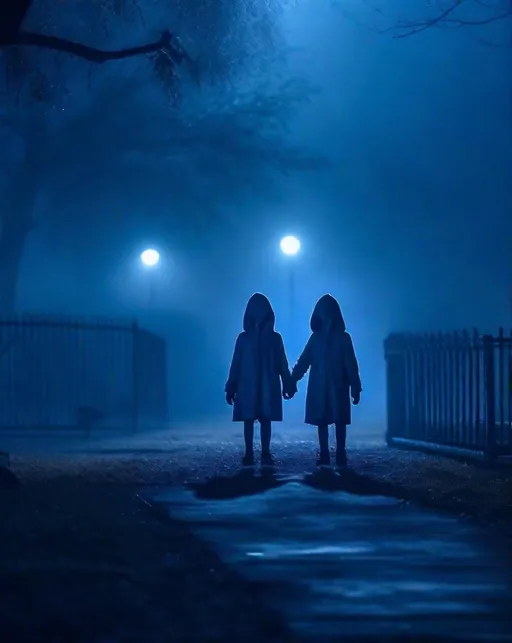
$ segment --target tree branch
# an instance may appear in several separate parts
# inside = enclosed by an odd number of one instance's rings
[[[32,0],[2,0],[2,6],[0,12],[0,42],[3,41],[4,37],[9,34],[18,33],[21,29],[22,24],[32,4]]]
[[[386,32],[399,30],[404,32],[393,36],[394,39],[402,39],[419,33],[436,26],[440,26],[444,24],[455,27],[472,26],[482,26],[505,19],[512,15],[512,6],[509,10],[502,12],[493,14],[484,18],[476,19],[453,18],[451,14],[462,5],[463,0],[453,0],[452,4],[432,18],[417,22],[399,24],[385,30]],[[473,0],[479,5],[485,8],[492,9],[486,3]]]
[[[97,64],[112,60],[117,60],[139,55],[153,53],[162,50],[168,50],[175,57],[182,57],[181,52],[176,51],[171,46],[171,35],[169,31],[163,32],[162,37],[158,41],[144,45],[119,50],[107,51],[94,48],[58,37],[22,31],[6,34],[0,31],[0,48],[18,45],[31,46],[65,52]]]
[[[398,39],[404,38],[419,33],[447,20],[451,13],[457,9],[460,5],[462,0],[454,0],[453,4],[433,18],[417,23],[413,23],[402,25],[398,25],[392,29],[394,30],[399,29],[406,29],[405,33],[395,35],[393,38]]]

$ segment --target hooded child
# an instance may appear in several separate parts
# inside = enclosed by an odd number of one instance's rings
[[[242,463],[247,466],[254,465],[254,421],[260,421],[261,461],[263,465],[272,466],[273,462],[270,450],[271,436],[271,423],[283,421],[282,398],[289,399],[293,388],[289,367],[282,336],[274,330],[275,322],[275,314],[268,298],[260,293],[254,293],[248,301],[243,320],[243,331],[237,338],[228,378],[225,388],[227,404],[233,405],[233,422],[244,422],[245,455]]]
[[[310,370],[306,399],[305,422],[318,427],[318,435],[320,451],[318,466],[330,466],[328,426],[335,423],[336,433],[336,462],[338,466],[346,466],[346,427],[351,424],[351,411],[350,396],[354,405],[359,403],[362,390],[359,368],[351,336],[346,330],[345,322],[338,302],[333,296],[326,294],[319,299],[314,308],[310,322],[312,333],[292,372],[292,387],[289,391],[290,395],[295,391],[296,384]]]

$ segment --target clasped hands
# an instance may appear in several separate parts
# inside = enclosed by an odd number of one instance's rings
[[[296,383],[292,384],[283,389],[282,395],[285,400],[291,400],[297,392],[297,387]],[[361,392],[352,392],[351,396],[352,398],[353,405],[358,405],[360,401]],[[226,401],[228,405],[232,406],[235,400],[236,394],[232,393],[226,393]]]
[[[293,398],[297,391],[296,385],[292,386],[289,386],[283,389],[282,395],[285,400],[289,400]],[[225,398],[228,405],[233,406],[234,402],[236,398],[236,393],[227,392]]]
[[[296,383],[292,381],[285,386],[284,385],[282,395],[285,400],[291,400],[297,392],[297,387]]]
[[[286,401],[292,399],[297,392],[297,388],[296,383],[292,383],[294,384],[288,386],[288,387],[283,389],[283,397]],[[359,391],[354,391],[351,393],[352,401],[353,405],[359,405],[361,395]]]

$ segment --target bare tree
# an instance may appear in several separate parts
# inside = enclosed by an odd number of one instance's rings
[[[377,1],[369,0],[363,0],[364,4],[371,7],[381,18],[394,24],[379,30],[383,32],[391,32],[396,40],[412,36],[434,27],[441,28],[452,28],[467,27],[480,28],[506,20],[512,19],[512,0],[434,0],[426,2],[423,10],[418,18],[396,20],[396,17],[384,11]]]
[[[68,80],[73,77],[73,69],[63,70],[61,60],[42,56],[43,50],[64,54],[95,64],[143,55],[151,55],[156,74],[174,93],[176,85],[176,65],[191,59],[170,31],[164,31],[159,39],[139,46],[109,50],[82,44],[55,34],[45,34],[38,30],[30,31],[23,26],[31,21],[44,29],[58,30],[60,24],[66,23],[62,16],[55,14],[57,3],[43,3],[32,0],[4,0],[0,6],[0,47],[5,83],[5,87],[0,114],[0,137],[7,139],[6,132],[14,135],[21,150],[20,158],[11,160],[7,167],[8,181],[4,187],[0,217],[0,309],[11,312],[14,307],[18,272],[25,243],[34,223],[34,214],[41,184],[48,171],[47,145],[52,133],[51,122],[58,104],[62,102]],[[94,5],[102,11],[101,16],[105,21],[116,15],[116,11],[123,6],[122,0],[103,0]],[[77,18],[83,7],[66,7]],[[6,156],[8,148],[6,143],[1,152]]]
[[[161,132],[151,140],[158,150],[167,149],[168,156],[179,157],[176,142],[191,149],[200,140],[184,142],[181,132],[190,132],[187,119],[175,109],[181,94],[181,84],[177,69],[183,63],[197,85],[200,75],[206,84],[232,82],[248,73],[272,55],[279,42],[278,16],[281,0],[263,0],[255,4],[252,0],[196,0],[155,1],[141,0],[70,0],[64,3],[48,0],[4,0],[0,7],[0,73],[4,71],[5,90],[0,109],[0,127],[1,151],[10,160],[1,167],[9,175],[4,185],[0,215],[0,309],[12,311],[15,304],[17,276],[26,239],[32,229],[42,189],[50,189],[56,168],[64,175],[75,165],[63,161],[72,157],[77,144],[77,125],[82,117],[86,133],[83,150],[101,129],[93,108],[89,116],[72,96],[68,98],[68,85],[90,75],[86,66],[96,69],[105,67],[101,63],[112,61],[111,79],[124,81],[116,60],[140,58],[143,68],[148,62],[159,82],[151,90],[157,92],[164,88],[172,103],[162,102],[168,120],[165,124],[176,138],[173,148],[171,140],[161,141]],[[151,136],[146,126],[151,117],[142,110],[127,129],[112,128],[108,136],[101,141],[105,155],[96,155],[94,166],[99,172],[100,160],[111,154],[108,165],[109,173],[117,165],[118,171],[128,172],[129,168],[116,161],[128,154],[126,141],[130,141],[133,158],[141,153]],[[125,43],[128,32],[135,41],[139,30],[149,33],[160,31],[160,37],[138,46],[114,48],[113,43]],[[189,151],[187,158],[191,169],[200,155]],[[161,27],[170,23],[180,39]],[[81,43],[82,33],[87,33],[90,45]],[[91,89],[89,102],[93,104],[95,91]],[[11,145],[17,156],[7,155]],[[122,113],[127,112],[125,103],[119,106]],[[148,169],[151,164],[148,154],[145,162]],[[201,163],[207,163],[204,151]],[[64,117],[71,111],[71,118]]]
[[[164,31],[158,40],[142,45],[107,51],[93,47],[57,36],[34,32],[23,29],[23,25],[35,0],[3,0],[0,6],[0,48],[5,48],[17,46],[42,48],[70,54],[94,63],[102,63],[112,60],[117,60],[145,54],[163,52],[170,61],[181,62],[186,55],[184,51],[173,42],[171,34],[168,30]]]
[[[206,77],[213,80],[240,72],[249,60],[264,60],[280,40],[280,31],[277,25],[281,9],[289,0],[234,0],[230,3],[223,0],[176,0],[171,4],[164,0],[98,0],[94,3],[81,0],[68,0],[65,5],[51,0],[3,0],[0,4],[0,50],[4,51],[6,74],[27,74],[32,67],[20,61],[19,50],[30,48],[50,50],[71,55],[95,64],[150,54],[159,80],[175,82],[175,68],[185,62],[197,79],[199,63]],[[70,26],[70,17],[87,28],[88,34],[95,33],[95,22],[102,21],[105,39],[110,41],[115,30],[114,19],[126,29],[127,24],[134,31],[134,24],[146,25],[148,15],[157,17],[158,25],[166,25],[158,39],[139,45],[118,48],[94,46],[63,37],[59,32],[65,23],[67,31],[73,30]],[[195,58],[191,57],[181,42],[187,42],[196,52]],[[25,24],[34,21],[35,14],[37,27],[34,31],[24,28]],[[76,20],[79,15],[87,16],[87,20]],[[173,25],[173,33],[167,27],[171,21]]]

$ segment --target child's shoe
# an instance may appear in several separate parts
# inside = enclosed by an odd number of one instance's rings
[[[320,467],[329,467],[331,463],[330,462],[330,456],[328,452],[324,453],[321,452],[319,457],[317,461],[317,466]]]
[[[253,453],[246,453],[242,459],[242,465],[245,467],[250,467],[254,466],[255,462]]]
[[[264,467],[275,467],[275,461],[270,451],[266,452],[262,452],[261,457],[261,466]]]
[[[346,451],[345,449],[341,449],[336,452],[336,465],[341,468],[346,467],[347,465],[347,456]]]

